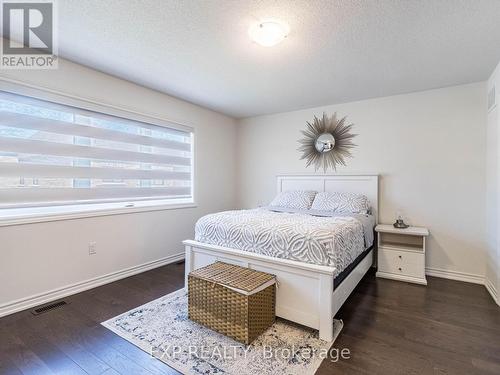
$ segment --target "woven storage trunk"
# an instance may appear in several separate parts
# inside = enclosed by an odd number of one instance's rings
[[[217,262],[191,272],[188,277],[189,318],[218,332],[228,336],[242,343],[249,344],[275,322],[275,276],[265,273],[242,267],[221,262]]]

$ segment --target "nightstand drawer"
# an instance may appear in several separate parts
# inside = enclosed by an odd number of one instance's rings
[[[425,257],[424,253],[401,251],[381,247],[378,250],[378,268],[379,272],[389,273],[415,277],[420,278],[425,277]]]

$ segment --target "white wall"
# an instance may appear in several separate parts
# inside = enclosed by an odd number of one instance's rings
[[[240,120],[237,129],[238,171],[238,202],[241,207],[251,207],[268,203],[276,193],[275,175],[285,173],[313,173],[315,169],[307,168],[297,149],[300,132],[314,115],[331,114],[335,111],[355,124],[354,132],[360,134],[355,139],[356,147],[347,167],[338,169],[338,173],[377,173],[381,174],[380,193],[380,222],[392,223],[397,209],[402,209],[411,224],[426,226],[431,230],[427,267],[447,271],[447,276],[482,282],[485,274],[486,252],[485,173],[486,147],[486,83],[476,83],[467,85],[303,110]]]
[[[500,291],[500,238],[498,234],[500,227],[500,222],[499,218],[500,210],[499,189],[500,183],[500,170],[499,155],[500,134],[499,130],[500,124],[500,112],[498,108],[498,101],[500,97],[498,93],[500,89],[500,63],[488,81],[487,89],[488,93],[492,87],[496,85],[497,106],[488,112],[487,125],[487,187],[486,191],[487,205],[487,229],[488,235],[487,240],[486,283],[487,287],[499,304],[498,291]]]
[[[195,127],[195,195],[197,208],[150,212],[4,227],[0,227],[0,314],[8,310],[7,305],[13,301],[139,265],[183,253],[181,241],[193,237],[194,222],[203,214],[234,207],[235,199],[234,189],[235,171],[234,155],[235,129],[234,119],[214,112],[67,61],[60,61],[58,71],[2,71],[2,76],[88,99],[191,125]],[[97,241],[97,254],[92,256],[87,255],[89,241]]]

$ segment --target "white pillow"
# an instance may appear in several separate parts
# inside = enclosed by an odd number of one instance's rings
[[[270,204],[270,207],[280,207],[298,209],[302,209],[309,210],[317,192],[313,191],[286,191],[278,194]]]
[[[319,192],[315,197],[311,209],[313,210],[332,211],[348,213],[360,213],[365,214],[369,212],[370,208],[369,202],[366,196],[360,194],[341,192]]]

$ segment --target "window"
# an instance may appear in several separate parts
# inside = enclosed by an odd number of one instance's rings
[[[173,203],[192,201],[193,177],[192,129],[174,124],[160,124],[156,121],[146,122],[114,116],[0,91],[0,208],[10,208],[72,204],[115,202],[127,202],[140,200],[167,199]]]

